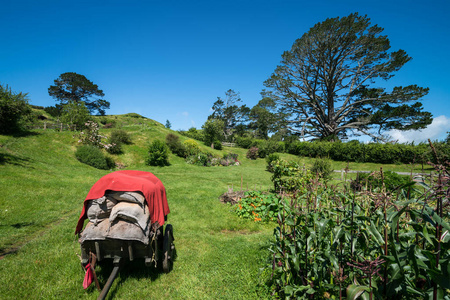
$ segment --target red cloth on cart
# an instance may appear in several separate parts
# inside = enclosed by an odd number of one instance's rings
[[[160,180],[156,176],[149,172],[130,170],[124,170],[122,171],[116,171],[104,176],[93,185],[84,201],[84,203],[80,217],[77,224],[75,233],[81,232],[84,222],[87,217],[86,212],[87,201],[97,199],[103,197],[108,190],[114,191],[131,192],[139,191],[143,193],[150,212],[150,219],[152,224],[158,222],[161,226],[164,225],[165,218],[170,212],[167,200],[165,188]]]

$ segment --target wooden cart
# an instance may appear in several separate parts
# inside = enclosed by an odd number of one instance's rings
[[[125,171],[117,171],[106,175],[94,184],[85,200],[75,233],[79,235],[79,241],[81,248],[81,264],[87,275],[93,274],[98,289],[101,289],[95,274],[95,263],[112,259],[113,269],[98,298],[104,300],[123,263],[141,258],[147,267],[158,267],[160,263],[164,272],[168,273],[172,269],[175,251],[173,229],[172,225],[166,223],[167,215],[170,211],[167,202],[165,189],[160,180],[148,172],[127,170]],[[131,191],[138,192],[143,196],[141,206],[146,208],[148,221],[137,225],[126,219],[120,219],[104,218],[97,222],[90,219],[86,227],[82,230],[84,222],[88,217],[89,207],[92,202],[107,196],[110,191],[124,193]]]

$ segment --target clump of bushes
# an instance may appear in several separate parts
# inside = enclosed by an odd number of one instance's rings
[[[125,144],[131,144],[131,138],[129,134],[126,131],[118,129],[119,130],[113,130],[109,138],[110,147],[107,148],[107,151],[112,154],[118,154],[122,153],[122,145]]]
[[[258,153],[259,149],[256,147],[251,147],[247,152],[246,156],[248,159],[255,160],[259,157]]]
[[[379,189],[383,188],[383,181],[386,191],[393,191],[397,189],[402,186],[408,185],[413,182],[409,176],[403,176],[391,171],[386,171],[382,173],[381,172],[363,173],[358,173],[356,179],[351,181],[350,185],[353,190],[358,191],[366,189],[370,190]]]
[[[215,140],[213,143],[213,145],[214,149],[218,150],[222,150],[223,148],[222,144],[219,140]]]
[[[248,137],[236,137],[236,145],[240,147],[245,149],[249,149],[252,145],[253,141],[253,139]]]
[[[310,142],[292,142],[285,152],[296,155],[315,158],[328,157],[333,160],[342,161],[382,163],[383,164],[410,163],[412,162],[425,164],[429,161],[436,163],[437,161],[428,144],[422,143],[417,145],[411,144],[379,143],[372,143],[366,144],[356,140],[348,142],[326,142],[322,141]],[[435,142],[434,145],[437,151],[439,160],[444,161],[450,158],[450,145],[443,142]]]
[[[330,180],[334,171],[331,164],[330,160],[326,159],[316,159],[313,164],[313,165],[311,169],[312,173],[317,175],[320,178],[326,181]]]
[[[212,163],[214,156],[210,153],[199,152],[196,154],[194,154],[187,157],[186,162],[189,164],[191,164],[199,166],[211,166],[214,164]]]
[[[222,158],[215,156],[211,153],[207,152],[207,153],[199,151],[197,154],[188,156],[186,159],[187,163],[196,165],[201,166],[230,166],[239,165],[240,163],[238,159],[238,154],[232,153],[224,154]]]
[[[240,163],[238,159],[238,154],[232,153],[225,153],[220,161],[220,165],[225,166],[239,165]]]
[[[169,133],[166,137],[166,143],[172,153],[180,157],[186,158],[187,154],[187,150],[185,146],[180,140],[178,136],[172,133]]]
[[[289,193],[305,194],[307,190],[309,185],[313,182],[313,175],[310,170],[308,170],[301,166],[295,161],[288,161],[281,159],[272,162],[272,172],[273,174],[271,179],[273,183],[275,192],[279,192],[281,191]]]
[[[183,142],[184,147],[186,148],[186,152],[187,156],[197,155],[200,151],[200,147],[198,143],[194,140],[192,139],[188,139]]]
[[[281,158],[280,157],[278,154],[272,153],[273,154],[269,154],[266,158],[267,166],[267,171],[272,172],[273,172],[273,163],[274,163]]]
[[[76,158],[81,162],[88,165],[98,169],[102,169],[105,170],[114,168],[115,164],[112,158],[106,155],[98,148],[94,146],[90,145],[83,145],[78,147],[75,154]]]
[[[22,93],[16,93],[12,92],[8,86],[4,86],[0,84],[0,134],[8,134],[20,131],[24,128],[25,123],[27,123],[32,115],[32,109],[28,103],[28,99],[26,94]]]
[[[163,142],[160,140],[155,140],[150,144],[149,149],[149,151],[147,161],[146,160],[147,165],[154,166],[165,166],[169,165],[168,155],[169,150],[167,145]]]
[[[277,217],[279,211],[281,211],[282,205],[282,201],[279,196],[274,194],[255,191],[251,191],[245,193],[243,198],[233,207],[238,216],[249,219],[253,220],[254,222],[275,221]]]

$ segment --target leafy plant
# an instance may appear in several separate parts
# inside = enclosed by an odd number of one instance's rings
[[[181,157],[185,158],[187,154],[187,150],[185,145],[181,143],[181,142],[178,136],[172,133],[168,133],[166,137],[166,143],[168,146],[171,152],[180,157]]]
[[[214,140],[213,144],[214,148],[214,149],[218,150],[222,150],[223,146],[222,148],[222,143],[218,140]]]
[[[384,188],[389,191],[393,191],[403,186],[409,185],[413,182],[409,176],[400,175],[394,172],[390,171],[383,171],[385,172],[358,173],[356,179],[351,181],[350,187],[355,190],[369,189],[370,190],[376,189],[380,189]]]
[[[276,195],[270,193],[266,193],[255,191],[251,191],[245,193],[243,198],[233,207],[238,216],[245,218],[254,220],[256,222],[273,221],[275,220],[282,205],[280,197]]]
[[[28,103],[28,99],[27,94],[21,93],[16,93],[12,92],[8,86],[4,86],[0,84],[0,134],[9,134],[23,129],[24,124],[32,114],[32,110]]]
[[[115,167],[115,164],[111,157],[105,155],[100,149],[91,145],[84,145],[77,147],[75,154],[76,158],[81,162],[85,164],[89,165],[95,168],[100,169],[106,170],[111,169]]]
[[[85,129],[79,134],[79,138],[78,142],[84,145],[89,145],[98,148],[103,148],[107,149],[113,146],[111,145],[113,144],[105,144],[102,140],[106,138],[106,136],[100,135],[99,132],[99,126],[96,122],[92,121],[89,121],[85,123]]]
[[[168,154],[168,148],[166,144],[160,140],[154,140],[149,147],[148,157],[146,162],[148,165],[155,166],[165,166],[169,165]]]
[[[200,148],[198,143],[194,140],[192,139],[188,139],[183,142],[184,147],[185,145],[187,156],[194,155],[198,154],[200,152]]]
[[[117,154],[122,153],[122,145],[125,144],[131,144],[131,138],[129,134],[125,131],[120,129],[112,130],[109,140],[111,146],[107,149],[108,152],[113,154]]]
[[[258,151],[259,149],[255,147],[251,147],[247,152],[246,157],[249,159],[254,160],[258,158],[259,157],[258,155]]]
[[[269,172],[273,172],[273,166],[272,164],[276,162],[276,161],[280,159],[280,156],[278,154],[272,153],[273,154],[269,154],[266,158],[267,165],[267,169]]]
[[[326,181],[330,180],[334,171],[331,164],[330,160],[324,159],[316,159],[313,164],[313,165],[311,169],[312,173],[315,174]]]
[[[306,193],[283,204],[282,210],[278,212],[278,226],[274,232],[274,238],[270,248],[270,262],[265,270],[270,270],[270,277],[266,275],[266,282],[278,297],[303,299],[316,298],[340,298],[355,299],[359,297],[370,300],[373,296],[378,299],[447,299],[450,294],[450,225],[448,221],[450,214],[448,209],[449,197],[447,193],[450,175],[441,164],[437,169],[439,173],[438,179],[433,186],[425,186],[426,191],[421,197],[409,198],[408,193],[400,193],[395,197],[384,189],[376,193],[350,193],[330,187],[326,189],[316,188],[314,184],[309,186]],[[311,195],[315,195],[315,201],[311,203]]]

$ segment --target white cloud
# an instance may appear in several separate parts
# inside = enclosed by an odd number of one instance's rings
[[[450,119],[444,115],[434,118],[431,124],[423,130],[412,131],[406,131],[392,130],[387,133],[393,138],[391,139],[396,140],[400,143],[413,142],[417,143],[421,142],[425,142],[429,139],[433,141],[434,140],[443,140],[446,136],[446,132],[450,130]]]
[[[186,117],[189,116],[189,113],[185,111],[181,113],[182,115]]]

